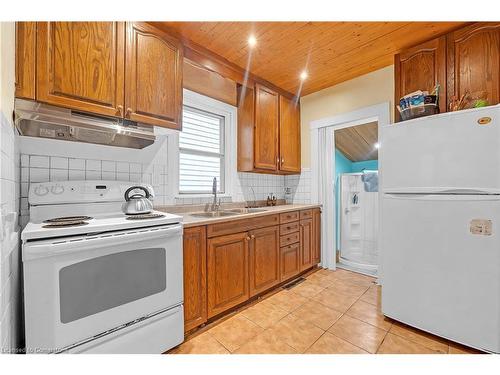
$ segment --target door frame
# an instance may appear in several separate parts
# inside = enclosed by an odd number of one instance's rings
[[[353,111],[321,119],[315,120],[310,123],[311,145],[311,201],[322,205],[323,213],[322,228],[322,266],[329,269],[336,270],[336,260],[335,247],[336,239],[335,230],[331,230],[336,226],[335,212],[336,208],[334,196],[336,192],[334,183],[335,151],[335,143],[334,132],[341,129],[376,121],[378,125],[378,137],[380,145],[381,127],[391,124],[390,111],[390,102],[383,102],[378,104],[361,108]],[[381,144],[378,151],[379,157],[379,187],[383,177],[381,161],[381,151],[383,154],[383,148]],[[378,236],[379,262],[378,278],[380,283],[382,272],[380,265],[382,253],[380,247],[380,236]],[[326,191],[331,192],[321,199],[320,190],[323,178],[326,182]],[[326,127],[326,142],[320,142],[320,133]],[[381,195],[379,192],[379,231],[380,233],[381,201]],[[320,165],[320,157],[323,161]]]

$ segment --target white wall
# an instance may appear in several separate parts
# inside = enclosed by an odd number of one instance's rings
[[[12,120],[14,97],[15,28],[14,23],[10,22],[1,22],[0,27],[0,134],[1,141],[0,198],[1,208],[0,241],[1,246],[0,257],[0,338],[1,350],[5,353],[21,346],[22,337],[21,326],[22,318],[20,283],[20,265],[19,232],[17,218],[17,214],[19,207],[19,157]]]

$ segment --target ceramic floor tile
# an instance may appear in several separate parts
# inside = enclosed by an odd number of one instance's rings
[[[274,335],[292,347],[300,353],[302,353],[310,347],[324,332],[323,330],[313,325],[290,314],[281,320],[270,329],[273,335]]]
[[[272,331],[271,330],[267,330],[262,333],[258,335],[244,344],[237,350],[233,353],[238,354],[295,354],[298,352],[290,346]]]
[[[350,295],[354,296],[358,298],[360,297],[368,290],[369,286],[365,286],[352,284],[343,280],[335,280],[333,284],[328,287],[327,289],[332,291],[341,293],[346,295]]]
[[[419,344],[405,339],[399,336],[389,333],[388,333],[380,347],[377,353],[382,354],[439,354],[439,353]]]
[[[306,276],[307,282],[308,281],[317,285],[321,287],[325,288],[331,285],[332,285],[335,280],[327,276],[318,274],[320,272],[317,272],[313,274],[307,277]]]
[[[310,300],[309,299],[300,295],[296,293],[291,290],[284,290],[278,293],[277,293],[266,299],[262,303],[270,303],[288,312],[292,312],[305,303]]]
[[[207,331],[185,342],[171,352],[173,354],[229,354],[229,351],[223,346],[212,336]]]
[[[254,323],[240,314],[238,314],[233,317],[210,329],[208,332],[214,337],[227,349],[232,352],[236,350],[251,339],[263,331],[263,328]]]
[[[315,301],[340,312],[346,312],[357,299],[357,297],[355,296],[346,295],[327,289],[317,295],[312,298]]]
[[[381,306],[381,294],[382,290],[381,286],[376,285],[372,285],[359,299],[363,301],[379,307]]]
[[[341,317],[342,313],[338,311],[332,309],[318,302],[314,301],[309,301],[297,309],[292,314],[300,319],[301,319],[313,324],[321,329],[326,330],[329,328]]]
[[[346,313],[348,315],[357,319],[365,322],[387,331],[391,328],[393,321],[383,315],[378,307],[376,306],[360,300],[357,300]]]
[[[251,321],[263,328],[267,328],[274,324],[287,315],[288,315],[288,312],[275,305],[271,303],[264,303],[260,302],[248,308],[241,312],[241,316],[242,315]]]
[[[337,279],[337,280],[341,280],[348,283],[356,285],[369,287],[370,286],[374,283],[376,279],[372,277],[348,271],[344,271],[343,273],[337,273],[332,276],[328,276],[333,277]]]
[[[381,329],[359,320],[345,315],[343,315],[328,331],[336,336],[341,338],[371,353],[375,353],[382,342],[387,332]]]
[[[325,289],[324,287],[313,282],[308,280],[305,281],[292,288],[292,291],[304,297],[310,298],[318,294]]]
[[[327,332],[326,332],[305,352],[308,354],[369,354],[369,353],[354,345],[346,341]]]
[[[403,324],[395,322],[390,330],[391,333],[404,338],[410,341],[417,343],[426,347],[432,350],[441,352],[442,353],[448,353],[448,342],[444,339],[438,337]]]
[[[448,353],[451,354],[484,354],[484,353],[480,351],[460,344],[452,342],[449,342],[449,348]]]

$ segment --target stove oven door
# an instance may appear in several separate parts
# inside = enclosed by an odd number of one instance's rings
[[[26,328],[26,349],[33,352],[54,352],[150,314],[182,304],[183,294],[182,225],[170,225],[157,227],[30,242],[26,243],[23,248]]]

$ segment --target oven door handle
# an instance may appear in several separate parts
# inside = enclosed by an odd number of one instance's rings
[[[23,251],[23,261],[62,255],[67,254],[73,254],[77,252],[87,251],[105,247],[148,241],[148,242],[162,238],[179,237],[180,240],[182,236],[182,225],[177,225],[173,226],[152,228],[146,230],[142,229],[111,233],[104,233],[73,238],[63,239],[40,243],[32,242],[25,245]]]

